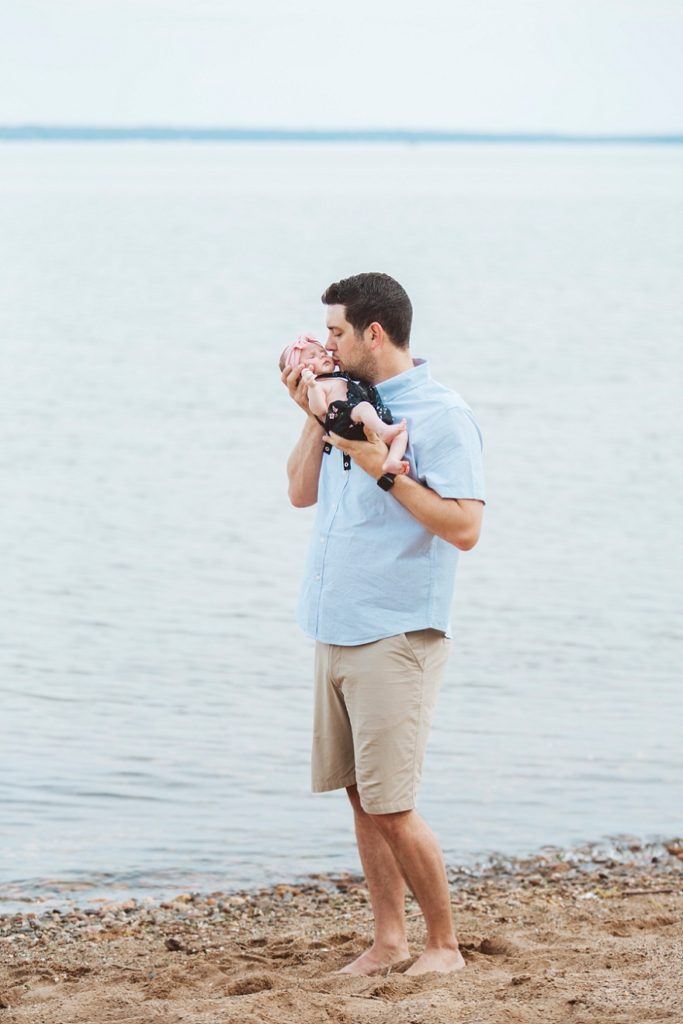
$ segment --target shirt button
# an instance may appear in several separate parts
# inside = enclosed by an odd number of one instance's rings
[[[318,581],[320,580],[320,576],[318,573],[315,578],[316,578],[317,582]]]

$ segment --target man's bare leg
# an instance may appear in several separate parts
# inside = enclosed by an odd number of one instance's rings
[[[338,972],[362,975],[371,974],[383,968],[407,959],[410,955],[407,943],[405,917],[405,881],[389,845],[370,815],[363,811],[358,795],[357,787],[354,785],[346,789],[353,807],[356,836],[360,857],[369,891],[374,919],[374,944],[356,959]]]
[[[413,975],[431,971],[452,972],[465,967],[454,930],[447,878],[441,849],[434,833],[413,809],[392,814],[372,815],[373,821],[385,839],[400,869],[422,910],[427,930],[427,939],[424,952],[406,973]]]

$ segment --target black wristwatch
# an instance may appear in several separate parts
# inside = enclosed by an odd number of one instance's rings
[[[393,487],[396,477],[396,473],[385,473],[377,479],[377,485],[385,491],[389,491]]]

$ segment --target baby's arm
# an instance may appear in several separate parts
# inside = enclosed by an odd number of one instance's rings
[[[308,388],[308,394],[309,408],[314,415],[321,417],[325,416],[330,402],[327,385],[317,381],[315,374],[310,369],[306,368],[302,371],[301,378]]]

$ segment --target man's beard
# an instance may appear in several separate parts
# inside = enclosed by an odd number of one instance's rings
[[[371,353],[361,351],[354,356],[347,362],[341,365],[342,370],[354,379],[362,380],[373,384],[377,376],[377,363],[375,358]]]

